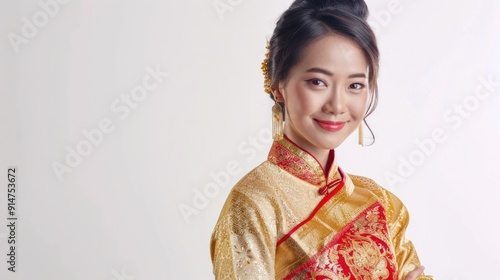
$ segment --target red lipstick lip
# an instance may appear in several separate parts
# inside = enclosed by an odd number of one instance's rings
[[[336,122],[320,120],[314,119],[315,122],[322,128],[326,130],[331,132],[335,132],[340,130],[344,127],[345,123],[346,122]]]

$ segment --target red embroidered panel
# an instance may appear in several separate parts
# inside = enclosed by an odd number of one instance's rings
[[[323,182],[318,176],[310,165],[306,163],[303,159],[284,147],[275,141],[272,146],[268,156],[268,160],[273,163],[285,170],[291,174],[303,180],[315,185],[319,185]]]
[[[388,235],[387,223],[382,204],[377,202],[361,213],[341,231],[335,236],[331,242],[318,253],[293,271],[283,279],[291,279],[342,280],[346,279],[351,280],[397,280],[397,266],[394,254],[390,245],[390,239]]]

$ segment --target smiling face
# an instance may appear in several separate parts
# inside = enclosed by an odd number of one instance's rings
[[[329,149],[335,149],[357,128],[364,117],[367,109],[369,96],[369,68],[362,49],[351,39],[338,35],[328,35],[319,38],[310,43],[303,51],[300,61],[291,69],[285,82],[279,84],[280,89],[272,89],[276,101],[285,103],[286,113],[284,133],[294,142],[322,162],[326,161]]]

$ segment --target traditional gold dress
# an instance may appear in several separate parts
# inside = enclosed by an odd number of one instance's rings
[[[368,178],[345,174],[337,165],[333,150],[329,151],[333,161],[328,175],[314,157],[286,138],[273,143],[267,159],[238,182],[228,196],[212,235],[211,244],[211,255],[215,279],[367,279],[404,279],[406,274],[420,265],[414,246],[404,235],[409,218],[406,208],[397,197]],[[429,276],[420,276],[419,280],[434,279]]]

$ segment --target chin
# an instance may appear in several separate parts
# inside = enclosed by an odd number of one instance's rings
[[[334,139],[336,140],[326,141],[328,142],[322,141],[324,143],[321,143],[322,145],[318,147],[323,147],[321,148],[330,150],[338,148],[344,141],[343,140],[339,141],[338,139]]]

